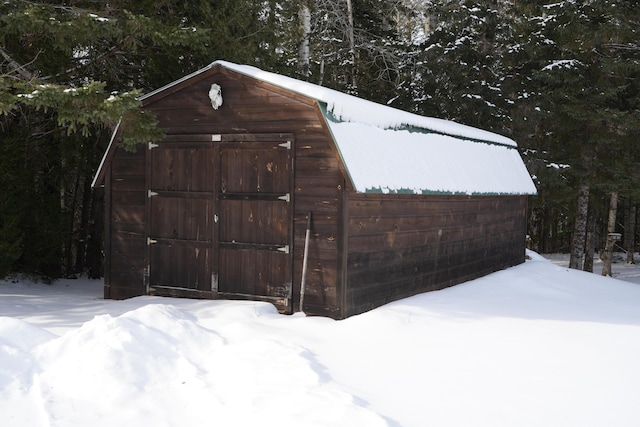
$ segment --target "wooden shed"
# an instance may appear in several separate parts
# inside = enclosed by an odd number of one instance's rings
[[[141,295],[267,300],[288,314],[299,310],[307,219],[311,215],[303,311],[310,314],[344,318],[417,293],[440,289],[524,262],[527,196],[536,192],[514,142],[508,138],[452,122],[415,115],[301,81],[246,66],[217,61],[207,67],[142,97],[143,109],[156,115],[167,138],[140,146],[130,153],[117,146],[120,129],[116,129],[93,184],[105,186],[106,229],[105,250],[105,298],[121,299]]]

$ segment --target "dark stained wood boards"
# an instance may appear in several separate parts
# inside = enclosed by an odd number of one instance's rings
[[[318,101],[221,67],[215,67],[144,99],[143,108],[156,116],[167,135],[164,140],[139,146],[135,154],[116,149],[108,154],[108,166],[104,169],[107,233],[105,245],[105,297],[124,298],[148,293],[184,297],[253,299],[273,302],[281,312],[289,313],[297,309],[300,296],[304,243],[308,212],[312,217],[304,306],[305,313],[343,319],[400,298],[448,286],[523,262],[527,196],[396,195],[355,193]],[[221,85],[224,104],[217,110],[212,110],[207,94],[212,82]]]
[[[212,281],[214,210],[214,166],[215,152],[213,146],[186,142],[179,143],[159,143],[149,148],[148,161],[149,170],[147,195],[148,201],[147,223],[148,229],[148,287],[158,287],[181,288],[209,292],[212,288]]]
[[[349,315],[359,313],[392,301],[421,292],[442,289],[523,262],[524,258],[526,215],[526,196],[472,196],[354,195],[349,205],[348,270],[348,288],[346,302]]]
[[[218,249],[219,257],[219,281],[218,292],[225,294],[253,295],[262,297],[291,298],[292,280],[292,238],[291,234],[292,198],[292,160],[293,135],[287,138],[253,142],[241,141],[225,141],[220,144],[220,176],[217,200],[219,207],[220,228]]]

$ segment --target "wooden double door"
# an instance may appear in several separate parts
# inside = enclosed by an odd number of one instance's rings
[[[151,293],[184,296],[218,296],[270,300],[286,311],[290,305],[292,274],[292,187],[293,177],[292,150],[293,136],[289,134],[232,134],[228,135],[206,135],[170,136],[156,144],[150,144],[147,159],[147,176],[148,286]]]

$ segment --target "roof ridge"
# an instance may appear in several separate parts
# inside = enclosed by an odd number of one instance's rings
[[[448,120],[424,116],[402,110],[312,83],[263,70],[253,66],[235,64],[227,61],[219,60],[209,65],[209,69],[216,64],[223,67],[278,86],[326,104],[326,110],[338,121],[357,122],[390,129],[397,129],[403,127],[414,127],[449,136],[481,142],[492,143],[506,146],[517,147],[517,143],[509,138],[495,133]],[[376,110],[377,114],[370,114],[372,110]],[[366,104],[368,108],[360,108]]]

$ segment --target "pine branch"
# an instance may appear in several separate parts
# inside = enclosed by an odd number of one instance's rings
[[[624,50],[633,51],[640,51],[640,47],[639,45],[628,43],[630,44],[606,44],[605,46],[612,49]]]
[[[74,72],[77,72],[83,69],[86,69],[95,64],[105,59],[121,49],[125,42],[133,38],[133,35],[130,35],[125,38],[117,45],[110,48],[105,52],[101,54],[92,60],[84,64],[81,64],[66,70],[53,76],[47,76],[42,80],[57,79],[63,76],[72,77]]]
[[[32,81],[37,79],[37,74],[32,73],[27,70],[26,67],[31,64],[35,62],[42,51],[39,51],[33,59],[26,64],[22,65],[15,61],[4,48],[0,45],[0,53],[2,56],[9,64],[13,69],[6,73],[7,76],[11,76],[14,74],[18,74],[23,79],[28,82]]]

